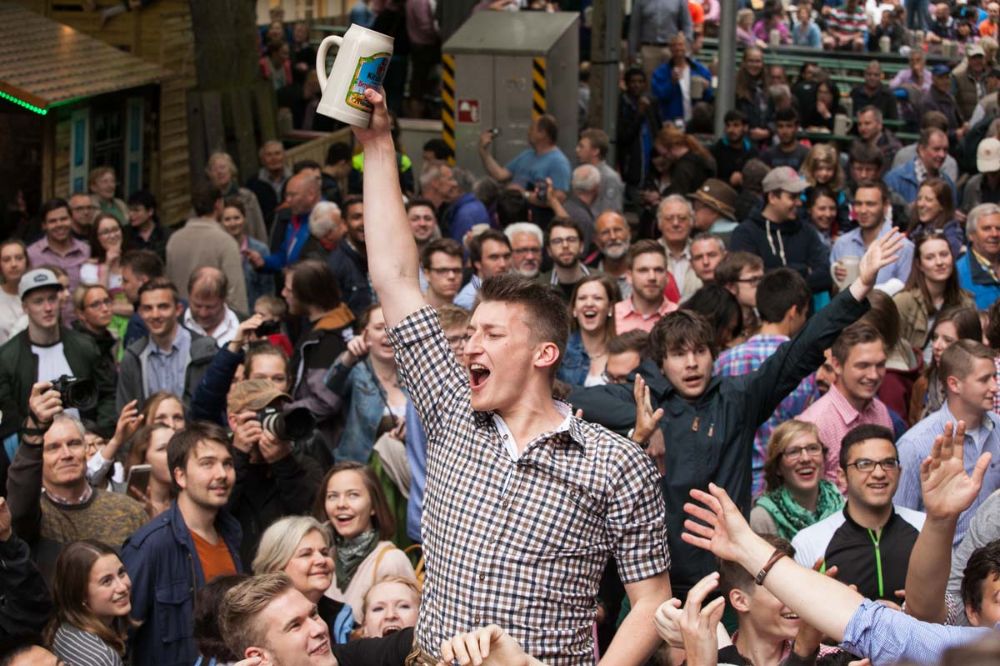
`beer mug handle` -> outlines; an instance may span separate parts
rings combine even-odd
[[[326,58],[328,50],[331,44],[336,44],[338,49],[342,46],[343,38],[339,36],[332,35],[324,38],[319,47],[316,57],[316,71],[321,90],[325,91],[328,79],[326,67]]]

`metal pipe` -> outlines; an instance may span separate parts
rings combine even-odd
[[[718,84],[715,96],[715,117],[714,127],[716,136],[722,136],[725,128],[724,115],[735,106],[736,42],[736,16],[738,9],[737,0],[720,0],[721,6],[719,41]]]

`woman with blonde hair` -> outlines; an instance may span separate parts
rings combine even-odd
[[[768,442],[764,471],[766,493],[757,500],[750,516],[751,527],[759,534],[771,534],[790,540],[801,530],[838,511],[844,505],[844,499],[835,485],[824,479],[826,449],[820,441],[818,430],[814,424],[797,420],[789,420],[774,429]]]
[[[344,605],[324,595],[333,582],[334,563],[330,530],[312,516],[289,516],[273,522],[262,535],[252,566],[254,574],[282,572],[288,575],[296,589],[317,606],[320,615],[332,629]]]
[[[127,634],[130,625],[131,599],[131,580],[120,558],[112,548],[98,541],[84,540],[71,543],[62,550],[56,562],[52,590],[56,609],[55,614],[46,631],[46,637],[57,657],[68,664],[100,664],[104,666],[121,666],[125,663]]]
[[[397,576],[386,576],[379,579],[369,590],[364,599],[363,612],[363,622],[359,633],[364,637],[383,637],[400,630],[415,626],[419,612],[421,597],[421,589],[417,582],[408,578]]]
[[[845,190],[846,177],[840,163],[839,154],[836,148],[827,144],[816,144],[809,151],[801,167],[801,174],[808,184],[802,195],[803,206],[800,212],[808,220],[808,212],[805,206],[816,187],[825,186],[835,193],[837,206],[836,227],[840,233],[844,233],[852,228],[850,220],[850,205]]]

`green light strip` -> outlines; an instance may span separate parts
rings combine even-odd
[[[34,105],[20,99],[2,91],[0,91],[0,99],[6,100],[40,115],[47,115],[48,110]]]

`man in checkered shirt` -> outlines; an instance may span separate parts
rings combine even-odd
[[[427,476],[422,525],[427,576],[416,634],[419,648],[434,656],[441,643],[456,634],[493,623],[505,628],[532,655],[553,666],[594,664],[592,631],[598,585],[609,556],[615,556],[632,608],[605,655],[609,664],[642,664],[659,644],[651,619],[658,605],[671,597],[663,501],[652,462],[638,446],[603,428],[575,419],[566,404],[551,399],[553,379],[569,334],[569,313],[558,294],[521,276],[507,275],[485,281],[469,326],[464,368],[458,363],[440,327],[436,312],[425,304],[419,289],[417,252],[403,207],[387,113],[381,95],[368,91],[375,108],[370,129],[353,128],[365,155],[364,191],[369,270],[385,316],[400,372],[428,436]]]

